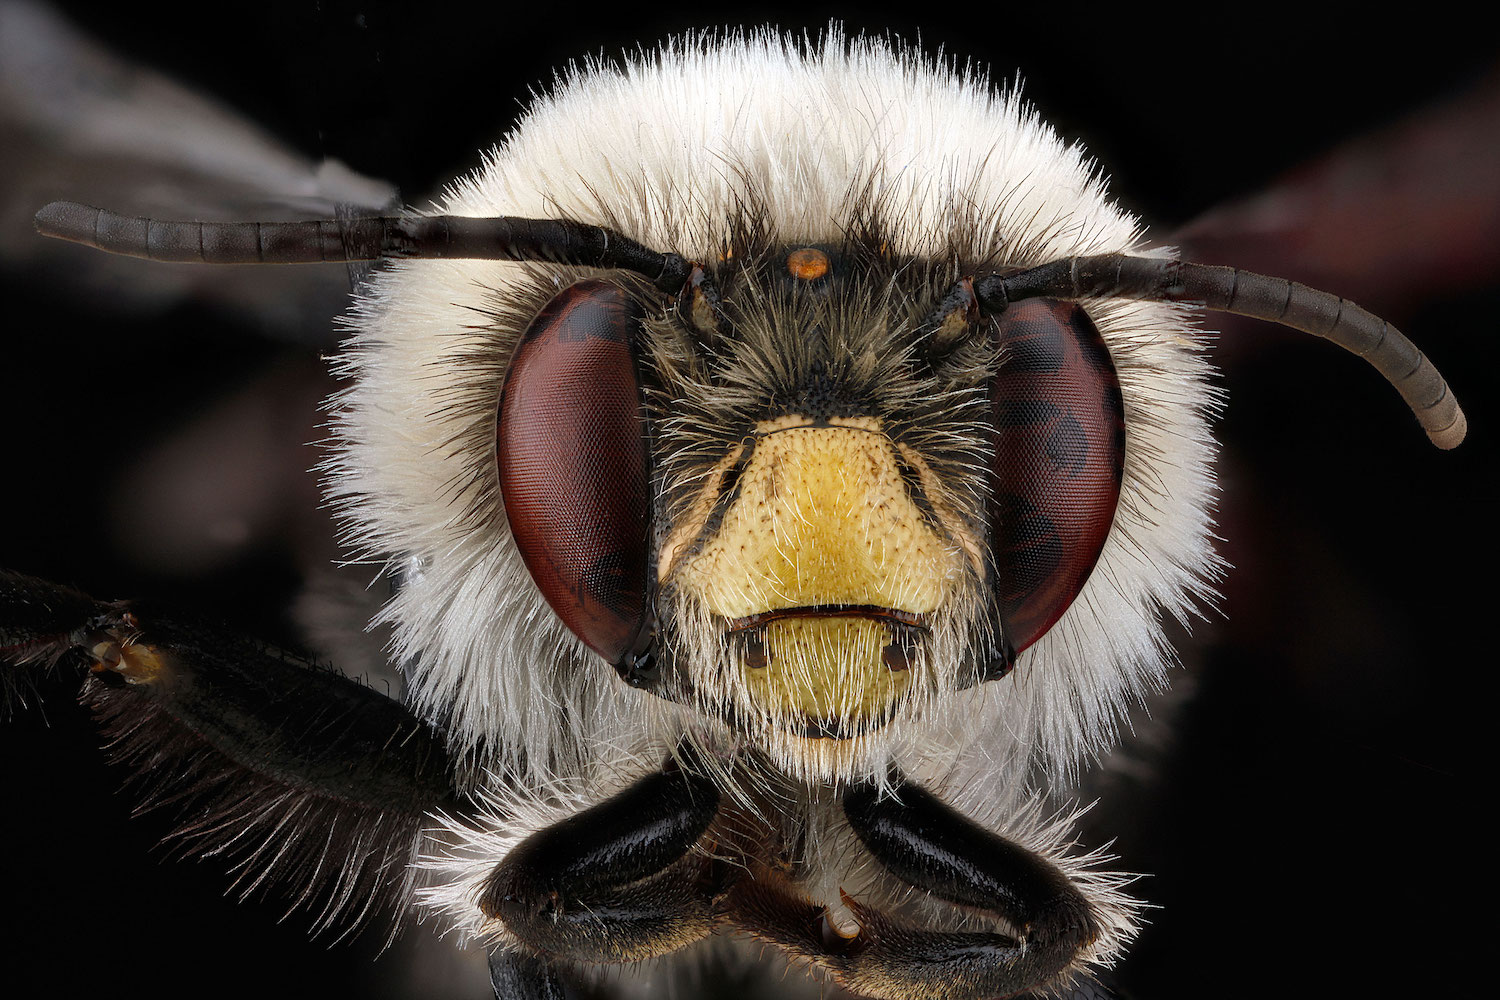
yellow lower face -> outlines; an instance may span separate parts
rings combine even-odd
[[[786,417],[759,425],[752,453],[739,476],[739,498],[725,514],[713,538],[698,538],[726,472],[742,455],[738,451],[723,461],[698,507],[674,531],[663,551],[660,572],[701,597],[713,612],[732,620],[782,608],[839,604],[867,605],[916,612],[932,611],[942,600],[955,567],[954,545],[936,534],[908,494],[894,445],[872,418],[855,418],[819,428],[802,418]]]
[[[918,458],[899,449],[873,418],[834,419],[832,427],[790,415],[758,425],[753,443],[728,455],[708,477],[701,497],[675,527],[662,551],[659,575],[721,620],[741,658],[736,697],[748,697],[753,715],[772,716],[792,731],[811,729],[829,736],[883,722],[913,685],[908,643],[921,633],[921,618],[941,606],[975,547],[955,530],[927,471]],[[938,525],[918,507],[909,484],[913,475],[921,480]],[[721,498],[738,466],[738,497],[725,508]],[[719,523],[709,522],[718,504]]]
[[[889,625],[875,619],[848,617],[788,617],[764,625],[764,636],[751,641],[752,653],[743,660],[743,678],[753,704],[777,718],[807,720],[805,735],[840,738],[882,723],[911,686],[911,672],[903,663],[893,668],[892,661],[903,654],[902,644]]]

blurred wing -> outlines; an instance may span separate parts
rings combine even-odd
[[[1289,277],[1388,312],[1401,312],[1430,298],[1492,286],[1500,265],[1500,71],[1496,69],[1474,87],[1381,130],[1346,143],[1278,179],[1267,191],[1214,208],[1186,225],[1171,238],[1189,259]]]
[[[1157,983],[1217,982],[1225,995],[1243,995],[1247,988],[1217,980],[1232,949],[1264,929],[1286,899],[1295,897],[1323,955],[1357,955],[1368,928],[1343,914],[1449,908],[1452,896],[1443,872],[1450,829],[1439,821],[1473,786],[1457,774],[1468,733],[1481,731],[1488,701],[1465,699],[1454,679],[1484,658],[1470,649],[1490,615],[1487,588],[1442,585],[1479,565],[1478,535],[1492,520],[1493,452],[1486,452],[1496,375],[1484,357],[1500,287],[1500,74],[1493,71],[1467,89],[1371,134],[1342,144],[1257,193],[1205,213],[1173,236],[1187,258],[1287,277],[1350,298],[1404,329],[1451,379],[1476,431],[1476,442],[1451,453],[1435,453],[1380,385],[1333,352],[1265,323],[1216,313],[1214,357],[1228,372],[1229,404],[1221,423],[1221,552],[1230,565],[1221,608],[1194,649],[1196,693],[1163,715],[1179,724],[1155,752],[1112,762],[1125,780],[1102,786],[1100,810],[1119,853],[1152,877],[1150,899],[1158,906],[1121,976],[1146,998]],[[1355,962],[1297,974],[1300,993],[1393,995],[1431,975],[1421,961]],[[1442,928],[1417,927],[1404,939],[1404,955],[1442,949]],[[1388,863],[1392,844],[1400,845],[1401,879],[1371,881]]]
[[[143,265],[38,237],[31,223],[36,209],[54,199],[65,198],[108,207],[123,214],[208,220],[330,218],[345,208],[386,209],[397,203],[393,186],[357,174],[333,160],[318,163],[295,152],[229,108],[189,90],[158,73],[123,60],[82,35],[53,10],[36,3],[0,0],[0,147],[7,151],[0,165],[0,266],[25,281],[66,287],[68,296],[107,301],[111,313],[148,317],[189,301],[233,311],[276,336],[324,343],[331,339],[329,319],[346,303],[350,278],[344,267],[280,268],[206,268],[195,265]]]

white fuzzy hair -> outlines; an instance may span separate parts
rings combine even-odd
[[[852,188],[873,180],[875,197],[900,213],[895,254],[943,254],[955,212],[971,216],[976,254],[1003,248],[1007,262],[1025,265],[1071,255],[1146,251],[1137,220],[1108,201],[1101,176],[1077,147],[1065,145],[1016,94],[878,39],[846,39],[835,30],[816,43],[764,35],[684,39],[616,66],[592,64],[572,71],[534,104],[479,171],[454,183],[437,210],[471,216],[565,217],[612,226],[647,246],[693,258],[723,245],[722,223],[748,189],[763,201],[768,231],[782,244],[837,242]],[[376,273],[349,319],[350,341],[335,365],[351,385],[331,403],[336,452],[327,464],[328,490],[359,556],[416,567],[384,612],[416,711],[448,728],[454,750],[474,763],[473,781],[524,772],[534,803],[567,785],[555,800],[575,809],[618,787],[618,760],[654,761],[691,722],[672,705],[626,686],[563,627],[533,585],[511,538],[495,484],[493,422],[504,365],[484,316],[537,272],[532,266],[490,261],[410,261]],[[993,830],[1011,830],[1044,854],[1060,858],[1067,825],[1036,820],[1031,782],[1065,779],[1080,762],[1112,745],[1123,709],[1163,684],[1170,655],[1163,638],[1163,614],[1183,619],[1208,595],[1219,565],[1212,550],[1213,448],[1206,421],[1216,402],[1190,310],[1160,303],[1086,302],[1119,370],[1127,425],[1124,487],[1112,531],[1089,582],[1058,624],[1022,656],[1012,677],[953,695],[933,712],[926,738],[891,744],[901,767]],[[490,867],[535,824],[521,820],[513,802],[493,817],[505,830],[480,831],[432,865],[456,880],[432,899],[468,931],[478,931],[472,897],[475,849]],[[1106,961],[1130,931],[1129,909],[1106,877],[1089,895],[1110,910],[1109,946],[1091,958]]]

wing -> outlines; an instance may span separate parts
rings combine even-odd
[[[288,273],[244,267],[217,272],[175,266],[147,269],[36,238],[31,219],[38,206],[59,197],[89,200],[138,215],[210,219],[331,217],[340,205],[382,210],[395,202],[393,186],[358,174],[338,162],[306,156],[216,99],[195,93],[166,76],[115,55],[44,5],[10,0],[0,6],[0,144],[8,151],[0,166],[0,264],[14,280],[51,289],[80,308],[105,307],[118,318],[156,318],[187,306],[207,309],[268,334],[321,345],[331,344],[329,321],[347,302],[348,280],[343,268],[310,268]]]
[[[1306,164],[1277,178],[1270,188],[1223,204],[1190,221],[1169,238],[1191,259],[1295,277],[1318,288],[1337,288],[1350,300],[1384,302],[1382,308],[1402,312],[1435,300],[1493,288],[1500,265],[1500,130],[1500,70],[1480,78],[1470,89],[1433,102],[1370,134],[1342,142]]]
[[[107,475],[107,514],[77,512],[73,521],[102,526],[131,563],[151,574],[183,579],[230,572],[270,548],[298,552],[297,570],[317,578],[300,605],[304,622],[327,636],[322,651],[340,650],[345,669],[397,681],[361,628],[381,599],[362,595],[370,574],[333,572],[332,528],[319,510],[307,443],[319,437],[317,404],[335,388],[323,364],[306,346],[329,347],[335,340],[334,318],[349,304],[350,273],[343,267],[259,268],[146,267],[38,238],[31,220],[38,205],[61,195],[128,207],[132,213],[212,219],[329,217],[352,207],[378,211],[394,204],[395,188],[329,160],[307,155],[227,105],[113,52],[47,5],[9,0],[0,5],[0,147],[0,275],[21,294],[21,314],[35,319],[13,326],[12,355],[19,371],[74,367],[80,393],[86,383],[107,396],[120,389],[139,403],[113,408],[110,436],[129,458]],[[81,415],[58,396],[58,385],[34,384],[16,388],[16,412],[46,413],[57,440],[74,440],[68,426]],[[34,436],[19,445],[18,465],[39,469],[51,444]],[[355,601],[352,629],[340,609]],[[69,341],[55,338],[58,328],[73,331]],[[218,471],[204,478],[205,462]]]
[[[1428,455],[1406,419],[1375,398],[1376,386],[1340,366],[1325,350],[1312,350],[1253,320],[1213,317],[1229,399],[1221,426],[1221,551],[1231,565],[1218,614],[1185,646],[1192,670],[1139,726],[1145,739],[1107,763],[1092,791],[1104,796],[1091,827],[1151,877],[1142,890],[1159,909],[1121,971],[1121,983],[1146,998],[1174,983],[1215,982],[1215,995],[1240,995],[1221,975],[1237,949],[1278,926],[1317,928],[1306,949],[1329,956],[1324,971],[1298,981],[1297,991],[1386,996],[1417,987],[1428,974],[1456,986],[1462,970],[1430,973],[1421,956],[1443,947],[1444,930],[1419,928],[1403,938],[1410,958],[1372,965],[1360,957],[1372,927],[1360,913],[1444,912],[1456,908],[1460,890],[1446,870],[1445,816],[1462,807],[1481,709],[1454,703],[1483,653],[1484,588],[1460,583],[1489,521],[1487,431],[1465,454]],[[1495,369],[1478,358],[1500,302],[1500,76],[1481,67],[1464,86],[1414,107],[1374,132],[1339,142],[1259,190],[1202,213],[1166,238],[1191,259],[1278,274],[1341,293],[1411,332],[1435,361],[1455,372],[1454,393],[1475,402],[1474,427],[1494,425]]]
[[[320,513],[308,442],[319,438],[317,405],[334,387],[314,349],[333,344],[333,319],[347,304],[351,278],[344,267],[283,270],[130,267],[38,238],[30,221],[39,203],[62,194],[133,206],[132,211],[216,218],[325,216],[344,204],[385,207],[395,189],[300,151],[237,112],[88,38],[54,8],[7,1],[0,8],[0,278],[13,310],[7,323],[5,372],[49,377],[6,378],[5,423],[19,430],[8,457],[15,471],[0,560],[120,592],[146,593],[295,647],[337,650],[342,668],[357,676],[388,669],[378,637],[362,629],[385,592],[367,590],[370,573],[333,571],[333,528]],[[127,821],[138,795],[117,795],[126,767],[105,768],[89,713],[68,704],[78,684],[57,673],[19,691],[28,707],[0,729],[7,751],[30,762],[13,770],[17,795],[5,878],[18,897],[53,900],[57,908],[35,915],[20,990],[52,991],[140,966],[168,996],[183,993],[245,965],[295,976],[309,992],[343,992],[352,976],[390,974],[372,964],[383,935],[334,951],[305,944],[308,916],[275,926],[296,886],[239,907],[223,896],[236,877],[226,859],[206,866],[162,865],[151,847],[184,827],[183,804],[246,829],[328,809],[313,799],[241,799],[255,778],[201,786],[197,796],[135,821]],[[106,910],[130,913],[79,935],[79,915]],[[408,936],[393,947],[398,960],[416,966],[423,936]],[[298,614],[324,633],[310,644],[286,612],[299,589]],[[201,746],[175,762],[225,775]],[[378,824],[343,825],[351,843],[369,843]],[[376,896],[357,880],[348,884],[359,907]],[[269,854],[238,870],[245,888]],[[159,729],[160,716],[134,719],[136,733]],[[430,974],[462,981],[461,970],[450,962]],[[76,475],[82,489],[51,491]],[[318,579],[301,589],[302,567]]]

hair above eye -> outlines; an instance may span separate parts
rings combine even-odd
[[[593,651],[616,665],[630,653],[648,616],[649,471],[646,433],[632,344],[641,314],[626,291],[605,280],[586,280],[564,289],[541,310],[519,342],[502,388],[497,429],[499,480],[507,518],[523,561],[544,598],[568,629]]]
[[[1080,592],[1099,557],[1111,527],[1120,494],[1125,451],[1125,425],[1120,382],[1108,350],[1096,326],[1080,306],[1073,302],[1039,298],[1011,304],[998,319],[995,337],[1003,355],[990,389],[995,424],[994,495],[991,519],[993,586],[1008,642],[1017,653],[1031,645],[1056,623]]]

